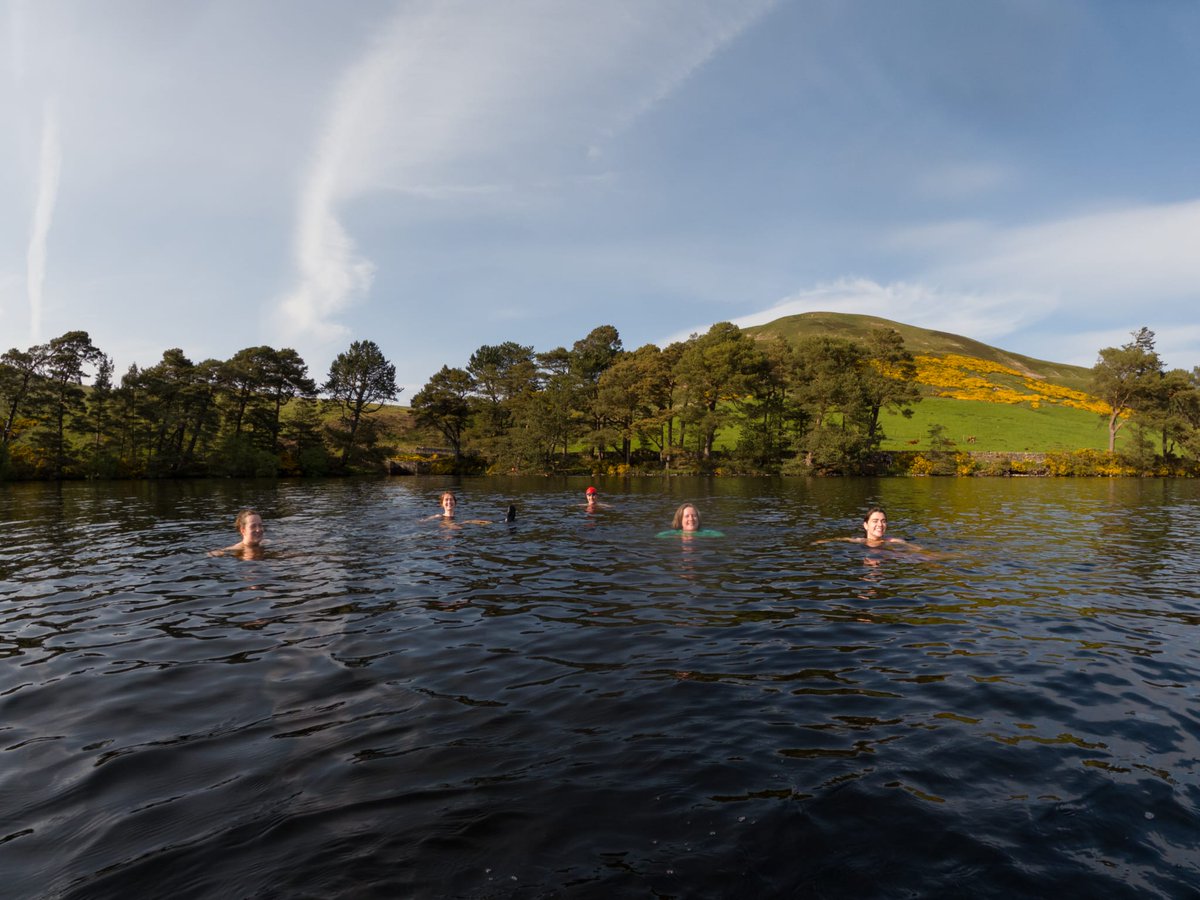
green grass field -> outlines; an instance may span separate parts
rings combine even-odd
[[[887,438],[881,448],[885,450],[929,449],[928,428],[935,423],[945,426],[944,437],[955,442],[960,450],[1002,452],[1040,452],[1085,449],[1107,450],[1107,426],[1100,416],[1087,411],[1045,404],[1034,410],[1028,404],[1013,405],[941,398],[926,398],[913,407],[913,416],[910,420],[895,414],[885,413],[882,422]],[[1117,448],[1121,448],[1123,431],[1118,434]],[[973,444],[967,442],[967,436],[975,436]]]

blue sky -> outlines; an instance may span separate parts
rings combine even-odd
[[[967,335],[1026,355],[1083,365],[1145,324],[1169,366],[1200,366],[1200,5],[1189,0],[989,0],[861,0],[637,0],[512,2],[205,0],[0,0],[0,345],[23,348],[83,328],[118,367],[153,365],[173,346],[197,362],[259,344],[297,348],[318,380],[353,339],[374,339],[411,395],[440,365],[462,366],[477,347],[512,339],[541,351],[571,344],[600,324],[616,325],[627,348],[677,339],[723,319],[746,325],[812,309],[864,313]]]

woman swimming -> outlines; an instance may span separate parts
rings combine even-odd
[[[892,538],[886,537],[888,524],[885,511],[881,507],[873,506],[868,509],[863,517],[862,526],[864,530],[864,537],[847,537],[819,540],[813,543],[827,543],[833,540],[864,544],[869,547],[879,547],[889,544],[900,544],[910,546],[914,549],[921,549],[900,538]]]
[[[722,537],[723,533],[710,529],[701,530],[701,517],[697,507],[689,502],[678,507],[673,517],[671,530],[658,533],[660,537],[677,536]]]
[[[440,504],[443,512],[426,518],[431,519],[442,519],[445,524],[457,526],[454,520],[457,503],[455,494],[450,491],[444,491],[440,497]],[[506,522],[516,522],[516,506],[510,504],[505,517]],[[491,524],[490,520],[474,519],[465,520],[465,524]]]
[[[685,532],[694,532],[699,530],[701,522],[699,511],[694,504],[684,502],[676,511],[672,523],[672,529]]]
[[[222,549],[210,551],[209,556],[219,556],[228,553],[242,554],[259,552],[264,539],[265,531],[261,515],[255,510],[251,508],[243,508],[237,515],[235,519],[235,526],[241,536],[241,540],[237,543]]]

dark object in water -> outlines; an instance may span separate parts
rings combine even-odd
[[[505,518],[505,522],[514,522],[516,519],[516,509],[515,505],[510,504],[507,511]]]

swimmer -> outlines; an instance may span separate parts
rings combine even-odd
[[[892,538],[886,537],[887,527],[887,519],[885,511],[881,507],[873,506],[867,510],[862,523],[865,537],[848,537],[819,540],[814,543],[827,543],[833,540],[864,544],[869,547],[879,547],[889,544],[897,544],[910,546],[914,549],[922,549],[900,538]]]
[[[701,530],[701,518],[697,507],[691,503],[684,503],[676,510],[672,522],[672,530],[660,532],[659,537],[677,536],[718,537],[724,537],[721,532],[709,529]]]
[[[692,503],[683,503],[676,511],[672,523],[672,530],[687,532],[697,532],[700,528],[700,515],[697,508]]]
[[[597,499],[598,495],[597,489],[590,485],[585,492],[585,509],[590,512],[603,508],[607,508],[607,504],[600,503]]]
[[[243,554],[248,553],[256,553],[260,551],[264,536],[264,528],[261,515],[255,510],[250,508],[245,508],[238,513],[235,519],[235,526],[242,538],[238,543],[222,549],[210,551],[209,556],[219,556],[229,553]]]
[[[443,523],[454,527],[458,527],[455,517],[457,503],[455,494],[450,491],[445,491],[440,496],[441,513],[427,517],[427,519],[441,519]],[[516,522],[516,505],[510,504],[506,513],[504,521],[509,523]],[[464,524],[491,524],[490,520],[473,519],[471,520],[464,520]]]

